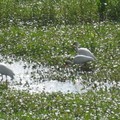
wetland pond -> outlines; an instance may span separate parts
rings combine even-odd
[[[59,74],[59,72],[56,72],[54,67],[50,66],[43,65],[34,63],[30,62],[32,63],[25,62],[27,61],[19,60],[15,61],[10,58],[7,58],[8,61],[2,61],[1,63],[6,65],[8,68],[12,69],[15,74],[14,80],[10,80],[9,75],[7,78],[9,85],[8,83],[9,88],[16,90],[20,90],[27,91],[31,93],[37,93],[46,92],[50,93],[54,92],[71,93],[84,93],[92,89],[95,83],[96,84],[98,85],[97,89],[99,90],[101,88],[105,88],[109,89],[109,88],[117,85],[116,84],[115,82],[109,83],[111,82],[102,83],[100,86],[100,83],[95,81],[93,84],[88,85],[84,85],[83,82],[84,81],[79,74],[79,76],[76,76],[76,78],[75,82],[74,82],[68,78],[68,80],[62,81],[57,80],[57,77],[56,80],[53,76],[57,74]],[[4,82],[6,78],[3,75],[3,82]],[[63,74],[66,74],[64,71]],[[120,86],[120,84],[116,86],[119,86]]]

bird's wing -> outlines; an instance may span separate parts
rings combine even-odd
[[[75,63],[73,64],[82,64],[86,62],[93,61],[94,59],[92,57],[83,55],[76,55],[74,58],[73,62]]]
[[[78,54],[83,55],[89,56],[94,58],[95,59],[96,59],[92,52],[88,49],[86,48],[80,48],[79,47]]]

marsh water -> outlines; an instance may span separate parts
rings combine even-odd
[[[63,81],[57,80],[57,78],[52,77],[54,73],[55,74],[59,74],[59,73],[55,71],[54,67],[50,66],[48,66],[40,64],[32,63],[21,60],[14,61],[10,58],[7,58],[7,61],[2,61],[1,63],[6,65],[6,66],[14,71],[15,75],[15,76],[14,80],[11,81],[8,75],[7,79],[9,84],[8,83],[9,88],[17,90],[22,90],[27,91],[31,93],[49,92],[49,93],[53,92],[72,93],[82,93],[87,92],[87,91],[92,89],[94,84],[98,84],[98,89],[102,87],[102,88],[106,88],[108,89],[116,84],[115,82],[109,83],[111,82],[107,82],[101,85],[99,85],[99,83],[95,81],[94,83],[89,85],[85,85],[83,84],[83,80],[81,76],[80,75],[76,77],[76,79],[74,82],[68,78],[67,80]],[[4,75],[4,78],[3,83],[5,79],[6,79]],[[67,74],[65,73],[63,72],[63,74]],[[2,59],[2,56],[1,57]]]

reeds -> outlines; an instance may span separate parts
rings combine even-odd
[[[115,2],[111,0],[108,2],[105,0],[59,0],[61,1],[55,0],[45,0],[41,1],[37,0],[33,1],[25,0],[27,1],[17,0],[1,0],[0,3],[0,21],[1,25],[4,25],[9,23],[18,24],[18,22],[22,22],[25,24],[29,22],[33,22],[39,25],[39,26],[44,25],[55,24],[53,25],[59,24],[61,25],[62,24],[66,25],[71,24],[76,24],[85,23],[90,22],[88,23],[101,21],[108,20],[119,20],[120,14],[119,15],[120,8],[120,4],[119,0],[115,0],[117,1]]]

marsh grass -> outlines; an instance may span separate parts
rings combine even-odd
[[[9,23],[12,24],[16,25],[20,22],[24,22],[22,23],[27,24],[30,22],[34,23],[34,25],[40,26],[52,24],[56,25],[57,24],[61,25],[62,24],[67,25],[71,24],[73,25],[75,24],[91,22],[91,23],[96,22],[107,20],[112,21],[110,20],[115,20],[119,21],[120,15],[119,13],[120,9],[120,4],[119,0],[112,1],[112,0],[107,1],[97,0],[63,0],[60,1],[56,0],[41,0],[43,1],[35,0],[34,1],[28,0],[24,0],[26,1],[20,0],[1,0],[0,3],[0,9],[1,7],[0,13],[1,19],[0,17],[0,22],[2,26],[5,26],[9,24]]]
[[[98,24],[100,23],[93,24],[79,25],[73,26],[51,26],[39,28],[34,27],[30,26],[11,26],[7,28],[2,28],[1,31],[0,41],[1,43],[1,53],[4,54],[14,54],[17,56],[21,56],[29,61],[33,61],[38,62],[44,64],[56,66],[64,68],[65,60],[70,59],[76,54],[72,46],[73,46],[74,41],[78,41],[81,45],[82,47],[86,47],[92,51],[95,55],[97,59],[95,62],[91,63],[91,64],[93,68],[94,74],[88,74],[88,76],[94,80],[102,81],[101,80],[119,81],[120,76],[119,75],[119,67],[118,65],[120,61],[119,52],[120,51],[119,47],[120,37],[119,38],[120,27],[119,23],[113,23],[105,22],[105,23]]]
[[[84,83],[89,85],[95,81],[104,82],[108,81],[110,82],[114,81],[119,82],[120,75],[119,74],[120,69],[118,65],[120,61],[119,56],[119,39],[120,27],[119,23],[103,22],[104,23],[88,24],[72,26],[71,25],[65,26],[51,26],[39,28],[32,26],[23,26],[25,25],[17,26],[10,26],[7,28],[1,28],[1,34],[0,38],[1,46],[1,53],[4,55],[13,55],[20,57],[20,56],[28,61],[32,61],[41,63],[56,67],[56,75],[51,76],[53,79],[61,81],[67,79],[75,81],[76,79],[76,67],[71,67],[72,71],[68,71],[71,76],[63,76],[67,72],[64,66],[65,59],[69,59],[76,54],[72,47],[73,41],[78,41],[81,45],[81,46],[89,48],[95,55],[98,60],[90,65],[96,70],[93,72],[86,72],[79,75],[84,79]],[[67,94],[57,93],[47,94],[49,93],[32,94],[32,95],[25,91],[22,92],[18,91],[12,91],[4,87],[4,85],[1,85],[0,90],[1,97],[0,102],[0,118],[5,119],[17,119],[21,120],[24,119],[29,120],[36,119],[59,119],[93,119],[93,120],[105,118],[113,120],[115,119],[119,119],[120,116],[119,111],[120,111],[119,106],[119,89],[116,82],[116,87],[114,86],[107,90],[107,88],[101,88],[97,90],[98,85],[93,86],[93,90],[83,94]]]
[[[24,119],[29,120],[36,119],[59,119],[57,120],[66,119],[94,119],[92,120],[101,119],[104,117],[113,120],[119,118],[120,114],[119,115],[119,110],[120,110],[118,105],[119,103],[119,98],[118,94],[120,90],[115,88],[111,88],[109,92],[102,90],[94,92],[90,91],[90,92],[83,94],[67,94],[57,93],[49,94],[42,92],[44,93],[38,94],[29,94],[26,92],[4,90],[3,92],[1,89],[1,96],[2,94],[0,101],[1,106],[0,113],[0,118],[7,119],[17,119],[21,120]]]
[[[100,90],[97,90],[97,86],[94,86],[92,91],[82,94],[67,94],[57,93],[47,94],[49,93],[32,94],[32,95],[25,91],[17,91],[6,89],[4,85],[0,84],[0,118],[5,120],[14,119],[22,120],[24,119],[28,120],[39,119],[45,120],[54,119],[60,120],[65,119],[67,120],[76,119],[91,119],[93,120],[105,118],[112,120],[119,119],[120,117],[119,110],[120,112],[119,101],[119,89],[117,86],[117,82],[119,82],[120,76],[120,70],[119,66],[120,60],[120,24],[116,22],[109,22],[112,20],[118,20],[120,16],[119,13],[119,1],[117,0],[114,1],[110,0],[105,7],[103,12],[103,18],[108,21],[101,22],[99,17],[100,12],[98,8],[102,7],[100,1],[92,0],[65,0],[61,1],[53,0],[34,1],[30,0],[1,0],[0,3],[0,51],[2,55],[7,56],[13,56],[25,59],[25,60],[45,64],[49,66],[55,66],[57,75],[52,75],[52,79],[64,80],[68,79],[75,81],[77,72],[75,66],[71,67],[72,71],[68,71],[70,75],[67,77],[63,75],[66,71],[64,64],[65,60],[70,58],[76,54],[72,46],[75,41],[78,41],[82,47],[86,47],[92,51],[96,55],[97,61],[90,64],[94,68],[94,72],[88,72],[80,73],[81,77],[85,80],[84,82],[88,84],[90,83],[94,83],[94,81],[104,82],[109,81],[109,82],[116,81],[116,87],[111,87],[109,90],[101,88]]]

